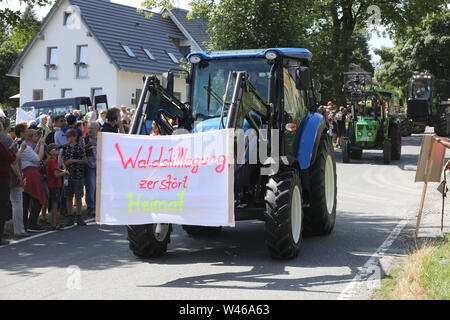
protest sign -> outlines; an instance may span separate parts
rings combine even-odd
[[[97,200],[96,221],[101,224],[122,225],[133,225],[161,223],[208,226],[234,226],[233,157],[233,146],[234,138],[233,131],[227,129],[201,133],[165,136],[152,136],[99,133],[97,156]]]
[[[415,237],[417,238],[420,226],[424,203],[428,184],[428,182],[440,182],[442,172],[446,149],[444,146],[434,141],[433,136],[425,135],[424,134],[416,172],[415,182],[424,182],[421,200],[419,207],[419,211],[417,219]],[[441,139],[445,139],[447,138],[436,137]]]
[[[23,122],[29,123],[29,121],[36,120],[35,110],[33,106],[31,109],[32,110],[26,111],[20,107],[16,109],[16,122],[17,124]]]

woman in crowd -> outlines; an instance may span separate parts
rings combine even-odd
[[[38,219],[42,206],[46,201],[46,195],[41,181],[40,172],[41,162],[44,157],[44,148],[46,135],[44,135],[38,142],[34,150],[29,146],[27,142],[27,146],[22,154],[21,160],[21,167],[23,174],[23,180],[24,184],[23,191],[23,220],[25,231],[36,232],[43,232],[45,230],[38,226]],[[15,128],[16,137],[23,139],[27,137],[29,142],[35,139],[33,132],[27,132],[26,124],[19,123]],[[32,205],[30,210],[30,200]],[[29,209],[30,211],[30,216],[28,217]]]

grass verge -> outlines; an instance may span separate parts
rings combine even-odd
[[[382,300],[450,300],[450,233],[444,237],[440,238],[433,242],[427,243],[411,253],[398,267],[393,268],[385,278],[381,282],[380,289],[374,294],[373,299]]]

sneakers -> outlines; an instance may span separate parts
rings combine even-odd
[[[29,236],[30,236],[30,234],[26,232],[25,233],[17,234],[14,235],[14,238],[18,239],[25,238]]]
[[[86,224],[86,223],[81,216],[77,216],[77,225],[80,226],[85,226]]]
[[[73,215],[69,215],[68,218],[68,220],[65,226],[67,227],[70,226],[74,225],[75,221],[75,217]],[[81,216],[77,216],[76,218],[76,222],[78,226],[85,226],[86,224],[86,223]]]
[[[72,215],[68,215],[67,217],[67,221],[65,225],[66,227],[71,226],[74,224],[74,216]]]
[[[39,226],[30,226],[27,231],[33,233],[40,233],[45,232],[47,231]]]

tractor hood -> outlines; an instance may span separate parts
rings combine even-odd
[[[220,121],[220,117],[215,117],[217,118],[213,118],[199,122],[195,122],[194,127],[191,131],[191,133],[197,133],[211,131],[218,130],[219,128]],[[248,123],[246,119],[244,119],[243,130],[244,132],[248,130],[250,128],[250,124]],[[223,117],[223,124],[225,125],[227,121],[227,117]]]

